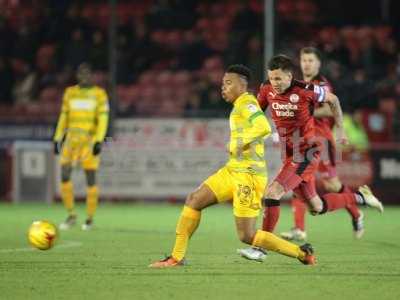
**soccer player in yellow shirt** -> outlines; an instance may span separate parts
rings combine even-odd
[[[60,229],[68,229],[76,223],[76,214],[74,208],[74,197],[73,184],[71,180],[72,167],[79,165],[84,169],[87,183],[87,218],[85,222],[82,226],[82,230],[88,230],[92,228],[94,214],[97,207],[99,191],[96,182],[96,172],[98,169],[100,161],[99,155],[101,151],[101,145],[104,140],[108,125],[109,111],[108,99],[105,90],[92,84],[91,75],[91,69],[88,64],[84,63],[78,67],[77,74],[78,84],[67,88],[64,93],[61,112],[54,137],[55,154],[61,154],[60,160],[61,168],[61,195],[64,205],[68,211],[68,217],[64,222],[60,224]]]
[[[315,259],[311,245],[307,244],[299,246],[280,238],[272,233],[256,229],[256,223],[261,207],[261,201],[267,182],[266,162],[264,156],[264,140],[271,132],[270,126],[255,97],[247,92],[250,75],[250,70],[242,65],[231,65],[225,72],[222,85],[222,98],[234,105],[230,115],[230,129],[231,133],[229,147],[230,158],[227,164],[207,179],[193,192],[187,198],[176,227],[176,238],[174,247],[171,255],[162,260],[153,263],[148,267],[157,268],[164,268],[184,265],[184,260],[189,240],[199,225],[202,210],[212,205],[232,200],[237,232],[240,240],[245,243],[299,259],[303,264],[315,264]]]

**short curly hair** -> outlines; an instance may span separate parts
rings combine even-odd
[[[251,78],[251,70],[247,67],[245,65],[239,64],[233,64],[235,65],[231,65],[226,69],[226,73],[233,73],[237,74],[248,81],[249,82]]]

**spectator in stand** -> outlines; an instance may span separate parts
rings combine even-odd
[[[393,119],[393,133],[394,141],[400,143],[400,98],[397,98],[396,104],[397,104]]]
[[[85,40],[84,33],[82,29],[77,29],[72,32],[70,41],[66,43],[65,47],[64,56],[64,64],[75,70],[82,62],[86,61],[88,54],[88,46]]]
[[[34,31],[35,26],[26,22],[24,22],[18,30],[18,31],[14,37],[14,44],[13,51],[12,55],[23,60],[27,62],[31,65],[33,65],[36,52],[38,48],[38,37],[37,32]]]
[[[134,37],[132,45],[131,53],[132,61],[132,72],[136,78],[145,70],[150,68],[155,62],[165,55],[163,49],[158,45],[153,42],[150,38],[148,29],[143,22],[136,22],[134,29]]]
[[[107,54],[107,46],[103,32],[101,30],[97,30],[93,33],[92,38],[92,45],[90,46],[89,53],[89,60],[94,69],[99,70],[105,71],[107,68],[108,57]]]
[[[260,32],[262,27],[262,20],[261,15],[257,15],[250,7],[249,1],[242,0],[239,4],[237,11],[237,13],[234,17],[232,23],[232,29],[230,33],[230,44],[228,48],[227,59],[227,64],[240,62],[241,59],[247,55],[247,48],[242,46],[246,44],[252,34],[256,32]]]
[[[0,35],[1,39],[0,46],[0,57],[8,57],[12,51],[12,47],[9,47],[13,45],[13,33],[11,29],[9,27],[5,18],[1,14],[0,16]]]
[[[215,52],[208,47],[205,43],[202,37],[193,31],[186,31],[184,35],[184,43],[182,46],[181,51],[179,55],[179,68],[183,69],[194,70],[199,69],[202,65],[203,61],[207,58],[215,54]]]
[[[33,72],[29,66],[25,61],[18,59],[14,59],[12,63],[15,77],[15,82],[12,93],[13,94],[14,102],[17,104],[25,104],[31,102],[33,99],[37,85],[37,75]]]
[[[81,13],[81,8],[76,4],[72,4],[68,9],[66,13],[66,15],[62,23],[63,27],[64,38],[67,42],[68,41],[73,32],[78,29],[82,31],[86,34],[89,30],[89,26],[84,18],[82,18]]]
[[[250,34],[259,31],[260,28],[262,28],[262,16],[257,14],[251,9],[250,5],[250,1],[242,0],[239,2],[239,6],[237,10],[237,13],[234,18],[232,24],[232,30],[236,32],[240,32]]]
[[[376,103],[376,99],[375,86],[368,78],[365,71],[362,69],[357,69],[354,73],[349,91],[350,91],[349,99],[354,107],[359,108],[370,108],[374,107]]]
[[[261,37],[256,36],[252,36],[249,40],[247,46],[247,52],[246,50],[247,55],[245,63],[246,67],[247,66],[252,70],[254,79],[252,80],[254,84],[258,87],[264,80],[264,67],[263,63],[260,63],[260,57],[263,57],[263,50]]]
[[[121,33],[117,35],[117,83],[122,84],[127,84],[133,81],[132,71],[130,65],[129,65],[131,57],[131,53],[130,52],[131,46],[127,35]]]
[[[5,104],[11,104],[13,99],[12,96],[12,89],[14,80],[13,75],[13,73],[9,65],[7,60],[3,57],[0,56],[0,103]]]

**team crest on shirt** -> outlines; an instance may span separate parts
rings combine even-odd
[[[293,95],[290,95],[289,100],[293,103],[297,103],[299,100],[299,95],[295,94],[291,94]]]

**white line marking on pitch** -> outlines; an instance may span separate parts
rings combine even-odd
[[[65,248],[69,248],[78,247],[82,246],[83,243],[78,241],[64,241],[63,244],[57,245],[54,246],[54,249]],[[38,250],[32,247],[26,247],[24,248],[3,249],[0,249],[0,253],[17,252],[22,252],[33,251]]]

